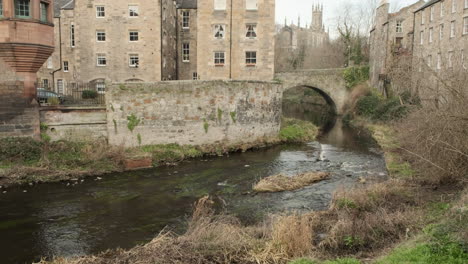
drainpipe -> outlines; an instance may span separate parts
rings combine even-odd
[[[230,18],[230,56],[229,54],[230,60],[229,78],[230,79],[232,79],[232,52],[233,38],[232,40],[233,32],[233,0],[231,0],[230,5],[231,3]]]
[[[164,13],[163,6],[163,1],[165,0],[161,0],[160,3],[160,24],[161,22],[160,29],[160,47],[161,55],[160,64],[161,70],[160,72],[161,76],[161,80],[163,80],[164,71],[163,66],[164,57],[163,42],[163,11]]]
[[[61,19],[62,18],[58,17],[59,23],[59,53],[60,67],[56,70],[51,73],[52,77],[52,87],[55,92],[55,73],[61,71],[62,69],[63,62],[62,61],[62,40],[61,23]]]
[[[176,63],[176,80],[179,80],[179,51],[181,50],[179,46],[179,10],[177,5],[176,8],[175,28],[176,34]]]

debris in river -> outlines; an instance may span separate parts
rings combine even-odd
[[[366,184],[366,179],[362,177],[359,177],[359,183],[364,184]]]
[[[281,174],[273,176],[268,177],[263,179],[254,186],[254,191],[259,192],[275,192],[290,191],[300,189],[304,187],[323,180],[328,179],[331,173],[323,172],[307,172],[309,173],[304,173],[294,176],[286,176]]]

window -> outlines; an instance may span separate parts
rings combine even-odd
[[[223,39],[225,35],[225,27],[226,26],[222,25],[219,24],[214,26],[214,37],[217,39]]]
[[[452,51],[451,50],[448,54],[448,67],[451,68],[453,67],[453,58],[454,52]]]
[[[433,4],[430,9],[430,21],[433,21],[434,17],[434,11],[435,7]]]
[[[96,90],[98,93],[99,94],[105,94],[106,90],[106,85],[104,81],[105,80],[98,80],[97,82],[96,80],[95,86]]]
[[[225,62],[225,52],[215,52],[214,55],[214,62],[216,66],[224,66]]]
[[[182,14],[182,28],[187,29],[190,27],[190,12],[188,11],[183,11]]]
[[[129,57],[129,66],[131,67],[138,68],[140,64],[139,61],[139,55],[137,54],[130,54]]]
[[[246,9],[249,10],[257,10],[258,8],[258,0],[246,0]]]
[[[430,28],[429,31],[429,43],[432,43],[433,41],[433,28]]]
[[[65,72],[69,72],[69,65],[68,61],[64,61],[63,64],[63,71]]]
[[[452,21],[451,24],[450,34],[450,38],[454,38],[455,36],[455,21]]]
[[[420,45],[423,45],[424,43],[424,31],[421,31],[420,34]]]
[[[4,16],[3,15],[3,0],[0,0],[0,17]]]
[[[183,43],[182,48],[182,56],[183,62],[189,62],[190,60],[190,44],[188,43]]]
[[[47,68],[49,69],[53,69],[53,64],[52,57],[49,57],[47,61]]]
[[[97,66],[106,66],[107,64],[106,55],[101,53],[102,54],[97,54]]]
[[[441,24],[440,26],[439,35],[439,39],[442,40],[444,36],[444,24]]]
[[[57,82],[57,93],[62,94],[63,94],[64,90],[64,84],[63,79],[58,79]]]
[[[97,31],[96,34],[96,41],[99,42],[105,42],[106,40],[106,35],[105,31]]]
[[[430,68],[432,65],[432,57],[430,54],[427,59],[427,64]]]
[[[425,22],[425,17],[424,14],[425,16],[424,12],[425,13],[423,9],[421,12],[421,24],[424,24]]]
[[[96,6],[96,17],[100,18],[105,17],[105,7],[103,6]]]
[[[249,24],[247,25],[246,26],[246,31],[247,29],[246,37],[251,39],[255,39],[257,36],[256,30],[257,26],[254,24]]]
[[[252,66],[256,65],[257,59],[257,52],[255,51],[247,51],[246,54],[246,62],[247,66]]]
[[[463,19],[464,23],[463,30],[463,35],[464,35],[468,34],[468,17],[464,17]]]
[[[139,41],[139,32],[137,31],[130,31],[129,34],[129,41],[131,42],[135,42]]]
[[[49,79],[43,79],[42,81],[42,85],[43,87],[41,88],[48,89],[49,87]]]
[[[440,17],[443,17],[444,16],[445,8],[445,1],[441,1],[443,2],[440,2]]]
[[[138,17],[139,15],[139,6],[137,5],[129,5],[129,17]]]
[[[464,8],[467,9],[468,7],[468,0],[464,0]]]
[[[193,72],[192,76],[192,80],[198,80],[198,73],[197,72]]]
[[[437,58],[437,69],[440,70],[441,68],[442,61],[441,60],[441,53],[438,53]]]
[[[15,17],[22,18],[30,18],[31,14],[30,7],[30,0],[15,0]]]
[[[226,0],[214,0],[214,9],[217,10],[226,10]]]
[[[456,11],[457,6],[456,3],[457,5],[457,0],[452,0],[452,13],[455,13]]]
[[[465,63],[465,56],[464,49],[461,49],[461,62],[463,69],[467,69],[467,67]]]
[[[48,22],[48,6],[50,5],[46,4],[48,3],[40,2],[40,20],[43,22]]]
[[[396,22],[396,32],[398,33],[402,33],[403,31],[402,25],[403,21],[400,20]]]
[[[71,24],[70,29],[70,45],[73,49],[75,46],[75,28],[74,24]]]

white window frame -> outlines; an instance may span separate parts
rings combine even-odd
[[[74,48],[76,44],[75,41],[75,25],[72,23],[71,22],[70,29],[70,47],[73,48]]]
[[[185,42],[183,43],[182,44],[182,61],[185,62],[190,62],[190,44],[189,42]]]
[[[129,67],[134,68],[136,68],[140,67],[140,61],[139,54],[135,53],[131,53],[133,54],[129,54]]]
[[[256,39],[258,35],[257,32],[257,24],[246,24],[246,38],[249,39]],[[249,36],[249,34],[254,34],[254,36]]]
[[[436,67],[438,71],[439,70],[442,68],[442,57],[441,53],[438,53],[437,56],[437,63]]]
[[[197,72],[193,72],[192,75],[192,80],[199,80],[199,77]]]
[[[217,66],[225,66],[226,60],[226,53],[223,51],[215,51],[214,54],[214,65]]]
[[[103,5],[97,5],[96,8],[96,18],[105,18],[105,6]]]
[[[96,42],[106,42],[107,38],[106,36],[106,32],[103,30],[97,30],[96,33]],[[101,36],[101,39],[103,36],[104,40],[100,39]]]
[[[189,29],[190,27],[190,12],[188,11],[182,11],[182,28],[185,29]]]
[[[246,10],[258,10],[258,0],[246,0]]]
[[[396,20],[396,33],[402,33],[403,31],[403,22],[402,20],[398,20],[397,22]]]
[[[257,60],[258,58],[257,53],[258,55],[257,51],[246,51],[245,54],[246,61],[246,66],[256,66],[257,64]]]
[[[440,4],[440,17],[443,17],[444,16],[445,6],[445,1],[441,1]]]
[[[213,0],[214,6],[214,10],[226,10],[226,0]]]
[[[424,45],[424,31],[420,31],[420,45]]]
[[[457,8],[457,0],[452,0],[452,13],[455,13]]]
[[[464,9],[468,9],[468,0],[464,0]]]
[[[138,42],[140,40],[139,35],[139,31],[135,30],[130,30],[129,33],[129,42]],[[132,41],[132,37],[135,38],[136,36],[136,41],[134,38]]]
[[[464,49],[461,49],[461,62],[462,68],[466,70],[467,68],[466,64],[465,63],[465,54]]]
[[[467,16],[463,18],[463,35],[467,35],[468,33],[468,16]]]
[[[439,27],[439,40],[442,40],[444,36],[444,24],[440,24]]]
[[[425,24],[425,12],[424,8],[421,12],[421,23],[422,25]]]
[[[97,53],[96,58],[96,62],[98,67],[106,67],[107,65],[107,58],[105,53]],[[102,63],[103,62],[105,63]]]
[[[65,72],[69,72],[69,62],[67,61],[63,61],[63,71]]]
[[[53,69],[53,61],[52,56],[50,56],[47,61],[47,68],[49,69]]]
[[[106,85],[104,81],[102,80],[98,80],[100,81],[96,81],[95,86],[96,90],[98,94],[105,94],[106,92]]]
[[[226,34],[226,25],[222,24],[216,24],[212,27],[214,28],[214,33],[213,35],[215,39],[224,39]],[[219,32],[220,34],[221,35],[217,36]]]
[[[432,43],[433,41],[433,30],[432,26],[429,30],[429,43]]]
[[[129,5],[128,8],[129,13],[128,14],[130,18],[138,18],[139,16],[139,5],[131,4],[133,5]]]
[[[427,65],[428,67],[432,67],[432,55],[429,55],[427,58]]]
[[[59,94],[63,94],[65,87],[65,83],[63,79],[57,79],[57,91],[55,91]]]
[[[435,19],[434,18],[435,5],[432,5],[430,9],[430,20],[431,22]]]
[[[453,68],[453,63],[454,51],[449,51],[448,56],[448,66],[449,68]]]
[[[450,34],[450,38],[454,38],[456,34],[456,23],[455,21],[451,21]]]

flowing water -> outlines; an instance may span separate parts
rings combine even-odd
[[[323,210],[328,207],[333,191],[341,187],[349,188],[357,183],[360,177],[383,179],[387,177],[383,156],[368,135],[342,125],[341,120],[327,121],[322,118],[315,118],[317,112],[310,109],[284,107],[286,115],[312,120],[325,126],[325,133],[317,142],[301,145],[284,145],[251,152],[233,154],[229,156],[187,161],[175,167],[168,167],[106,175],[101,179],[91,178],[75,185],[68,183],[46,184],[9,190],[4,194],[0,194],[0,251],[2,263],[28,263],[39,260],[41,256],[70,256],[96,253],[111,248],[128,248],[149,241],[160,231],[167,226],[175,228],[183,226],[195,201],[206,194],[218,196],[226,201],[228,212],[237,216],[246,222],[255,222],[268,213],[286,211]],[[271,194],[250,194],[252,185],[261,178],[279,173],[294,174],[309,171],[328,171],[333,174],[329,179],[297,191]]]

